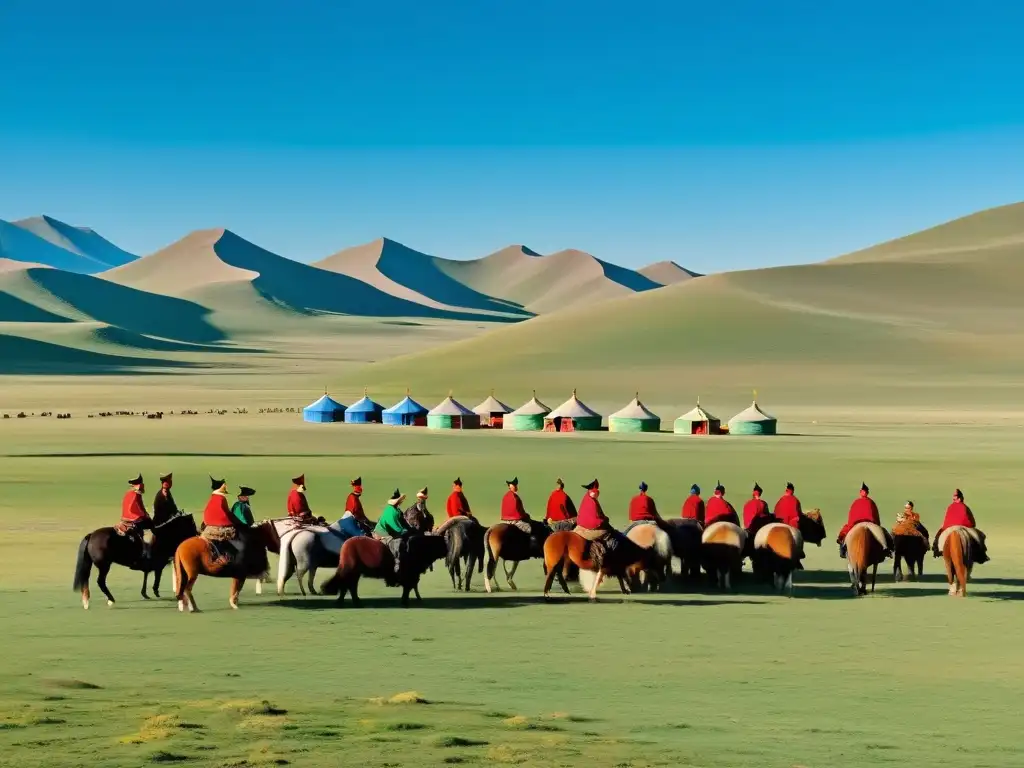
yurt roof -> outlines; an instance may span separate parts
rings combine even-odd
[[[661,420],[658,416],[645,407],[637,395],[632,402],[620,410],[610,415],[610,418],[644,420]]]
[[[374,401],[364,394],[364,396],[358,401],[347,408],[345,412],[352,412],[356,413],[365,412],[373,412],[378,410],[382,410],[382,406]]]
[[[588,407],[579,400],[574,389],[571,398],[547,415],[550,418],[569,418],[600,417],[600,415]]]
[[[771,421],[776,421],[776,418],[766,413],[760,408],[755,400],[749,407],[732,418],[731,421],[760,422]]]
[[[434,408],[429,411],[429,415],[464,416],[472,416],[476,415],[475,413],[456,401],[450,394],[449,396]]]
[[[326,393],[316,401],[305,408],[304,411],[319,412],[336,412],[346,410],[344,406],[333,399]]]
[[[692,410],[681,416],[678,418],[681,420],[693,422],[701,422],[720,421],[717,417],[713,416],[698,404]]]
[[[537,399],[535,394],[531,400],[519,408],[511,412],[511,416],[525,416],[548,415],[552,410]]]
[[[407,395],[402,401],[384,410],[384,412],[391,414],[424,414],[428,412],[426,408]]]
[[[513,412],[509,406],[498,400],[492,395],[475,407],[473,411],[478,414],[483,416],[487,416],[493,413],[498,413],[507,414]]]

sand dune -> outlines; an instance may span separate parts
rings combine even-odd
[[[14,224],[63,249],[96,262],[104,269],[120,266],[135,260],[136,256],[125,251],[104,238],[90,228],[72,226],[51,217],[43,215],[13,222]]]
[[[111,354],[57,344],[0,331],[0,374],[33,375],[77,375],[110,374],[127,375],[152,371],[190,368],[188,363],[167,359]]]
[[[702,275],[681,266],[673,261],[660,261],[639,269],[638,273],[663,286],[683,282]]]
[[[34,264],[38,264],[82,274],[92,274],[107,269],[106,265],[90,257],[58,246],[15,224],[0,219],[0,258]]]

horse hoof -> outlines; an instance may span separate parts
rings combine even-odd
[[[158,590],[154,589],[153,594],[154,597],[158,599],[160,598],[160,594]]]
[[[238,604],[234,602],[229,602],[230,607],[234,610],[238,610]]]
[[[113,607],[115,604],[113,600],[109,600],[108,598],[107,602],[107,606],[109,607]]]
[[[143,599],[148,600],[150,599],[150,597],[146,592],[142,592],[141,595]]]
[[[179,600],[178,603],[178,608],[179,612],[184,612],[185,610],[185,605],[183,600]]]
[[[83,607],[85,610],[89,610],[89,606],[90,604],[88,599],[82,599]]]

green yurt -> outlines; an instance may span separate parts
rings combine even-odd
[[[775,435],[777,428],[777,419],[761,410],[755,399],[750,407],[733,417],[728,424],[729,433],[741,435]]]
[[[480,416],[453,399],[451,393],[447,398],[427,413],[427,427],[431,429],[478,429],[480,425]]]
[[[661,427],[661,419],[642,404],[637,393],[633,401],[623,408],[609,416],[609,432],[659,432]]]
[[[694,435],[708,435],[721,434],[721,420],[709,413],[699,405],[699,398],[696,407],[676,419],[674,425],[675,434]]]
[[[535,391],[532,399],[524,405],[508,414],[503,419],[502,429],[512,431],[541,431],[544,427],[544,419],[552,410],[538,400]]]
[[[544,431],[564,433],[582,431],[597,431],[601,429],[602,423],[602,416],[591,409],[579,400],[575,388],[570,399],[544,417]]]

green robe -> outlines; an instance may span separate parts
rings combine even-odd
[[[250,504],[239,500],[234,503],[231,510],[232,516],[241,524],[247,527],[251,527],[254,523],[254,519],[251,510]]]
[[[404,513],[396,506],[386,504],[383,510],[374,531],[375,534],[385,537],[399,537],[411,529],[404,517]]]

